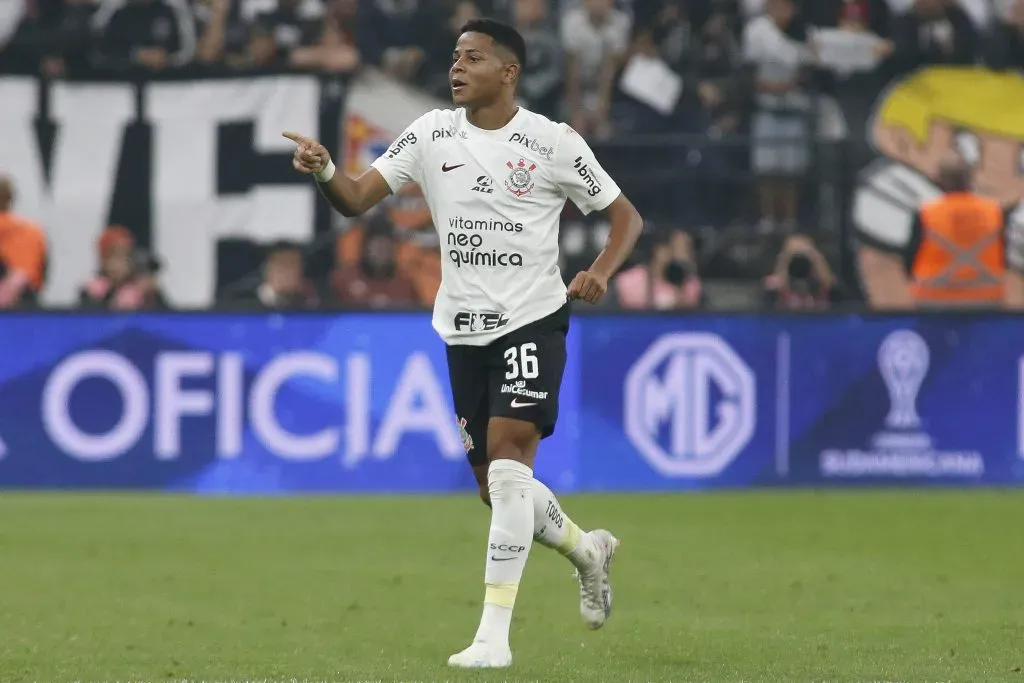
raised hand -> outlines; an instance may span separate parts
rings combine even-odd
[[[295,132],[286,131],[281,134],[296,143],[297,146],[293,157],[293,166],[297,171],[307,174],[318,174],[325,170],[331,162],[330,154],[324,146],[315,140]]]

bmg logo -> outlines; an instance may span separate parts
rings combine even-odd
[[[661,337],[640,357],[627,374],[625,385],[625,427],[628,438],[650,465],[662,475],[670,477],[712,477],[722,472],[750,442],[756,426],[756,396],[755,377],[745,362],[718,335],[703,333],[676,333]]]

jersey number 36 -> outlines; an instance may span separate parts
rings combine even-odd
[[[511,380],[521,378],[526,379],[532,379],[538,376],[539,371],[537,358],[535,354],[537,347],[534,342],[527,342],[518,347],[514,346],[508,348],[503,354],[508,368],[504,378]]]

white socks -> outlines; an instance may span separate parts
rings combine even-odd
[[[507,646],[512,615],[519,585],[533,540],[558,551],[580,569],[591,567],[598,553],[590,536],[584,532],[565,514],[551,490],[533,477],[532,469],[517,461],[502,459],[492,461],[488,469],[488,484],[492,514],[488,543],[485,576],[485,595],[483,613],[474,641]]]
[[[553,492],[540,481],[532,479],[532,490],[534,525],[534,538],[541,544],[557,551],[579,568],[589,567],[596,558],[596,549],[589,535],[582,531],[562,510]]]
[[[532,543],[534,531],[533,473],[530,467],[513,460],[502,459],[491,462],[488,471],[488,484],[492,513],[486,560],[484,610],[474,641],[503,645],[508,644],[512,613],[519,585]]]

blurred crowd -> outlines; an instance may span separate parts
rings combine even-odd
[[[731,165],[746,170],[756,181],[757,217],[752,223],[770,257],[760,292],[765,307],[817,309],[857,298],[856,285],[841,284],[819,243],[823,236],[803,218],[801,190],[813,172],[813,141],[829,134],[852,140],[858,164],[871,161],[864,130],[877,94],[892,78],[930,64],[985,64],[997,69],[1024,69],[1024,0],[475,0],[5,0],[0,3],[0,71],[34,73],[53,79],[123,71],[296,69],[345,74],[370,64],[417,88],[445,98],[452,45],[463,22],[483,14],[509,20],[525,35],[529,54],[520,94],[524,106],[568,122],[598,145],[640,134],[689,134],[709,141],[749,139],[736,153],[729,147],[682,148],[681,166],[694,163],[696,151],[702,170]],[[304,264],[305,245],[284,243],[267,246],[259,282],[229,300],[272,308],[347,305],[381,308],[431,306],[438,285],[440,260],[435,246],[410,245],[406,235],[431,230],[421,197],[400,195],[338,239],[334,268],[311,278]],[[684,191],[688,206],[712,205],[701,216],[660,223],[646,232],[636,259],[615,278],[606,305],[626,309],[691,309],[709,305],[699,252],[702,224],[723,222],[735,201],[710,191],[695,199]],[[113,225],[100,240],[101,271],[82,287],[82,305],[129,309],[167,305],[158,285],[159,262],[133,248],[130,230]],[[8,278],[16,270],[14,238],[3,236],[14,220],[0,221],[0,254]],[[33,298],[33,274],[17,280],[25,301]],[[12,284],[0,290],[0,306],[19,301]],[[12,215],[13,189],[7,207],[0,206],[0,217]],[[601,243],[589,235],[576,242]],[[399,230],[403,221],[417,230]],[[567,278],[577,264],[567,262]]]

